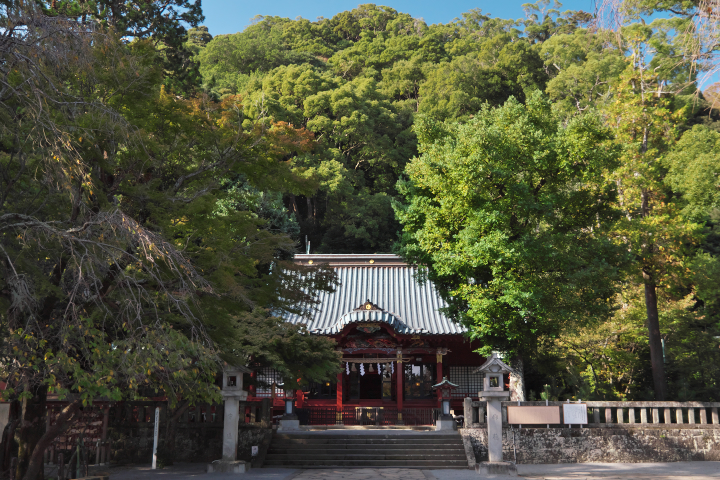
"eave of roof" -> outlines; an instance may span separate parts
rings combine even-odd
[[[416,280],[417,267],[406,264],[400,257],[391,254],[329,255],[296,255],[295,262],[316,265],[325,264],[335,269],[341,284],[334,293],[320,292],[319,303],[309,318],[298,315],[288,315],[287,320],[295,324],[306,323],[309,331],[316,334],[333,335],[340,333],[347,324],[363,321],[388,323],[398,334],[425,335],[459,335],[467,331],[438,311],[446,305],[431,282],[427,281],[421,284]],[[356,312],[357,308],[368,300],[377,305],[383,311],[369,312]]]

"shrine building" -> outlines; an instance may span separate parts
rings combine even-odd
[[[296,407],[301,420],[309,424],[351,424],[358,420],[358,411],[371,410],[377,423],[386,425],[401,424],[429,425],[436,418],[440,394],[431,388],[445,377],[459,387],[452,393],[451,407],[460,414],[464,397],[477,398],[482,386],[482,376],[472,373],[486,360],[473,351],[480,345],[464,337],[465,330],[441,313],[440,309],[446,305],[431,282],[420,282],[416,279],[417,267],[405,263],[400,257],[390,254],[345,255],[341,254],[305,254],[295,256],[295,262],[305,265],[326,264],[336,271],[340,284],[333,293],[322,292],[310,316],[292,315],[285,319],[294,324],[305,323],[310,334],[327,336],[334,339],[342,355],[342,371],[334,382],[312,383],[296,394]],[[282,381],[272,369],[260,369],[254,373],[256,387],[251,387],[249,400],[272,397],[275,410],[282,408],[285,392],[278,386]]]

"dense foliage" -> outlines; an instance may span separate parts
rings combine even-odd
[[[667,396],[666,378],[686,398],[720,398],[714,365],[719,359],[719,327],[712,301],[705,300],[716,253],[714,169],[719,165],[711,135],[717,134],[714,111],[706,109],[703,97],[693,97],[698,64],[676,60],[697,52],[688,42],[696,4],[618,3],[626,22],[613,32],[596,29],[600,19],[584,12],[561,11],[560,4],[545,1],[527,5],[525,20],[500,20],[476,9],[447,24],[430,25],[384,6],[367,5],[315,22],[263,16],[241,33],[217,36],[198,54],[205,89],[218,98],[238,93],[247,100],[244,113],[249,121],[285,121],[315,132],[315,148],[292,159],[321,185],[311,196],[286,194],[283,201],[298,221],[301,242],[308,237],[313,251],[358,253],[396,250],[425,266],[450,303],[448,313],[469,326],[471,335],[486,341],[487,348],[521,353],[526,360],[528,394],[538,396],[545,382],[566,395],[584,394],[584,398],[647,398]],[[559,151],[553,161],[545,143],[529,143],[520,106],[538,90],[545,93],[554,113],[545,113],[566,132],[593,117],[611,129],[585,148],[585,155],[617,156],[617,163],[594,168],[594,178],[545,176],[512,152],[498,147],[506,141],[564,169]],[[578,223],[567,227],[565,248],[580,248],[577,254],[561,256],[568,264],[551,265],[552,252],[566,251],[544,238],[563,226],[551,211],[564,211],[569,197],[556,196],[550,204],[534,196],[506,200],[490,195],[498,185],[530,182],[534,177],[566,183],[565,189],[602,187],[603,216],[576,208]],[[491,133],[486,124],[500,125],[500,110],[520,125],[517,140]],[[480,167],[508,172],[506,179],[478,180]],[[507,238],[503,255],[485,250]],[[547,128],[531,138],[554,137]],[[651,24],[640,16],[660,13]],[[483,148],[488,148],[486,164],[481,162]],[[524,218],[511,205],[525,208]],[[558,282],[542,282],[554,274]],[[389,207],[398,202],[396,216]]]
[[[490,348],[521,354],[525,361],[528,395],[536,397],[550,384],[554,393],[585,398],[720,398],[715,365],[720,362],[720,326],[712,294],[718,250],[717,224],[717,116],[697,90],[697,73],[711,69],[713,36],[698,42],[697,3],[617,1],[605,12],[562,11],[560,4],[543,1],[527,5],[524,20],[501,20],[476,9],[449,23],[431,25],[388,7],[368,4],[317,22],[262,16],[241,33],[215,36],[198,54],[204,89],[219,99],[237,94],[243,97],[246,122],[284,121],[315,133],[313,149],[292,158],[320,187],[310,195],[284,194],[284,204],[297,220],[300,243],[309,240],[312,252],[399,252],[422,264],[448,300],[450,313]],[[598,203],[570,206],[574,190],[596,193]],[[530,120],[537,108],[521,109],[530,97],[545,110],[545,128]],[[606,158],[587,174],[559,175],[565,168],[580,168],[592,159]],[[560,150],[562,143],[574,130],[579,154]],[[525,188],[525,194],[492,196],[502,185]],[[553,187],[560,193],[548,201],[540,192]],[[566,224],[565,209],[574,209],[576,223]],[[563,232],[563,248],[552,237]],[[477,177],[485,169],[494,174],[489,178]],[[604,30],[609,17],[614,31]],[[507,132],[496,130],[507,121]],[[652,23],[642,16],[656,14]]]
[[[11,424],[20,450],[19,478],[38,479],[42,449],[85,404],[98,397],[141,398],[162,393],[175,401],[177,415],[191,402],[215,398],[214,378],[222,361],[274,366],[288,382],[331,379],[337,365],[333,344],[280,321],[279,312],[311,308],[315,292],[335,287],[331,271],[302,269],[291,262],[296,251],[339,253],[397,252],[422,265],[449,303],[447,311],[489,350],[499,350],[523,360],[529,398],[720,400],[720,122],[699,88],[698,75],[713,70],[714,37],[699,38],[698,2],[610,1],[618,10],[607,16],[565,10],[548,0],[526,5],[525,19],[503,20],[475,8],[449,23],[431,25],[388,7],[369,4],[317,21],[260,16],[241,33],[214,36],[203,26],[200,0],[1,1],[0,6],[0,297],[2,377],[9,384],[5,396],[24,406]],[[72,400],[57,429],[47,432],[36,419],[49,392]],[[716,103],[718,87],[709,87],[706,98]],[[621,19],[610,32],[602,18]]]

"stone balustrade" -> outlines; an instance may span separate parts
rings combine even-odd
[[[588,410],[588,424],[584,427],[595,428],[626,426],[633,426],[689,429],[720,428],[720,419],[719,414],[720,402],[654,402],[634,401],[624,402],[602,401],[581,402],[586,405]],[[464,404],[464,416],[466,428],[485,428],[486,418],[486,401],[476,401],[466,398]],[[526,402],[502,402],[503,425],[507,426],[507,405],[534,406],[560,406],[567,402],[553,401],[530,401]],[[550,426],[561,427],[567,425],[561,424]],[[562,421],[562,407],[560,411]]]

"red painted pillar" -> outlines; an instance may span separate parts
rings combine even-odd
[[[255,397],[256,393],[256,387],[255,382],[257,378],[257,371],[253,371],[250,373],[250,377],[251,381],[248,389],[249,395],[247,396]]]
[[[403,408],[403,399],[404,381],[403,362],[396,362],[395,370],[396,378],[396,393],[398,416],[398,425],[403,425],[404,424],[402,416]]]
[[[442,355],[438,353],[436,356],[436,362],[437,360],[436,367],[437,371],[436,372],[437,377],[436,378],[436,383],[440,383],[443,378],[443,372]],[[439,388],[436,393],[438,401],[438,408],[441,408],[441,402],[442,394]]]
[[[343,390],[344,372],[342,372],[337,374],[336,395],[336,424],[341,425],[343,424]]]

